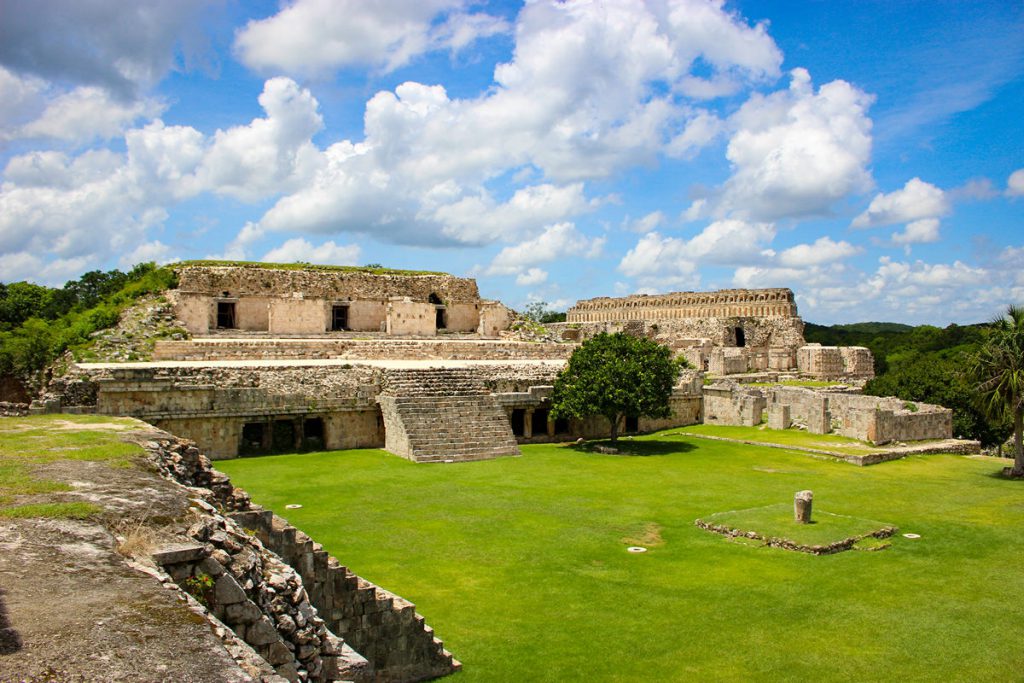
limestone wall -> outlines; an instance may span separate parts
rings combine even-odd
[[[567,322],[572,323],[640,320],[655,321],[695,318],[748,317],[794,317],[798,314],[792,290],[786,289],[743,290],[739,289],[709,292],[677,292],[661,295],[637,295],[619,298],[602,297],[581,301],[567,311]]]
[[[293,298],[297,295],[308,299],[341,300],[347,299],[384,301],[395,296],[408,296],[425,302],[431,294],[436,294],[445,304],[458,303],[476,303],[480,298],[475,280],[443,274],[415,275],[391,274],[373,274],[368,272],[307,269],[299,270],[238,266],[184,266],[176,269],[179,291],[217,297],[226,292],[235,297],[268,296]]]
[[[479,310],[479,326],[477,331],[482,337],[493,338],[497,337],[501,331],[508,330],[514,318],[511,309],[496,301],[482,301]]]
[[[797,366],[801,374],[808,377],[823,379],[835,379],[852,377],[859,378],[869,378],[874,376],[873,357],[869,349],[862,347],[842,347],[822,346],[818,344],[807,344],[797,349]]]
[[[703,387],[703,422],[709,424],[755,426],[762,422],[763,414],[767,407],[767,403],[762,393],[755,389],[744,387],[731,383],[726,384],[720,383]]]
[[[399,336],[423,336],[436,334],[436,306],[428,303],[413,301],[407,298],[389,300],[387,307],[386,330],[388,335]]]
[[[570,356],[576,345],[511,341],[488,341],[481,343],[469,340],[437,339],[378,339],[323,338],[319,339],[217,339],[156,342],[153,354],[154,360],[187,360],[194,361],[240,359],[244,360],[295,359],[429,360],[563,360]]]

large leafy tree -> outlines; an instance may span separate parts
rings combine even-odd
[[[992,416],[1011,414],[1014,433],[1014,464],[1010,473],[1016,477],[1024,477],[1024,443],[1022,435],[1024,431],[1024,306],[1010,305],[1005,315],[993,321],[989,333],[972,361],[971,368],[983,406]]]
[[[670,416],[669,400],[683,363],[673,360],[670,349],[650,340],[621,333],[611,334],[602,333],[583,343],[571,356],[566,367],[556,379],[552,404],[552,416],[556,418],[570,417],[581,418],[600,415],[608,419],[610,426],[610,439],[616,441],[621,418],[644,416],[658,418]]]

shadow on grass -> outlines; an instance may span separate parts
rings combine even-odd
[[[639,457],[661,456],[684,453],[696,450],[696,446],[690,443],[678,441],[638,440],[625,440],[621,439],[615,442],[609,440],[589,441],[579,445],[575,444],[570,444],[565,447],[581,453],[604,455],[634,456]]]

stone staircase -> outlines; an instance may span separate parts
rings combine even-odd
[[[477,374],[472,369],[431,368],[411,370],[386,370],[382,384],[383,392],[378,398],[385,424],[386,450],[416,462],[471,461],[520,454],[506,412],[489,392]]]

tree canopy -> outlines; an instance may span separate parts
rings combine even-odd
[[[610,437],[613,442],[618,437],[619,424],[623,417],[641,417],[661,418],[670,416],[669,398],[685,361],[674,360],[668,348],[648,339],[635,337],[622,333],[610,334],[602,333],[587,341],[574,351],[566,367],[556,379],[551,411],[553,418],[603,416],[610,422]]]
[[[1011,472],[1013,476],[1024,477],[1024,380],[1024,306],[1010,305],[1005,316],[994,320],[986,337],[971,363],[971,373],[976,381],[982,406],[992,416],[1011,414],[1014,434],[1014,464]]]

